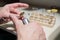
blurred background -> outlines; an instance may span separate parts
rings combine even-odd
[[[60,9],[60,0],[0,0],[0,6],[4,6],[5,4],[17,2],[22,2],[27,3],[31,5],[31,4],[39,7],[50,8],[56,8]]]
[[[6,4],[17,2],[19,2],[19,0],[0,0],[0,6],[4,6]]]
[[[2,6],[9,3],[17,2],[21,2],[28,3],[34,5],[36,5],[40,7],[45,7],[48,8],[46,7],[51,8],[57,8],[55,7],[60,8],[60,3],[59,5],[60,1],[60,0],[0,0],[0,6]]]

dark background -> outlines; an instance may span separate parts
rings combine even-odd
[[[18,38],[16,36],[0,28],[0,40],[16,40]]]
[[[19,0],[0,0],[0,6],[4,6],[6,4],[17,2],[19,2]]]
[[[60,0],[0,0],[0,6],[4,6],[6,4],[17,2],[24,2],[25,4],[25,2],[31,5],[31,4],[35,6],[47,8],[56,8],[60,9]]]

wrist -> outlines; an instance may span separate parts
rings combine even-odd
[[[0,20],[2,18],[2,14],[1,11],[2,7],[0,7]]]

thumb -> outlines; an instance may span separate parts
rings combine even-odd
[[[10,15],[10,17],[14,24],[17,30],[19,30],[23,25],[22,21],[18,19],[15,15]]]
[[[16,28],[17,34],[17,39],[21,39],[21,33],[20,35],[21,27],[23,27],[23,25],[22,21],[18,19],[15,15],[10,15],[10,17],[14,24]]]

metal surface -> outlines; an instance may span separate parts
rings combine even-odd
[[[28,24],[29,22],[30,21],[26,18],[25,18],[22,20],[23,24]]]

